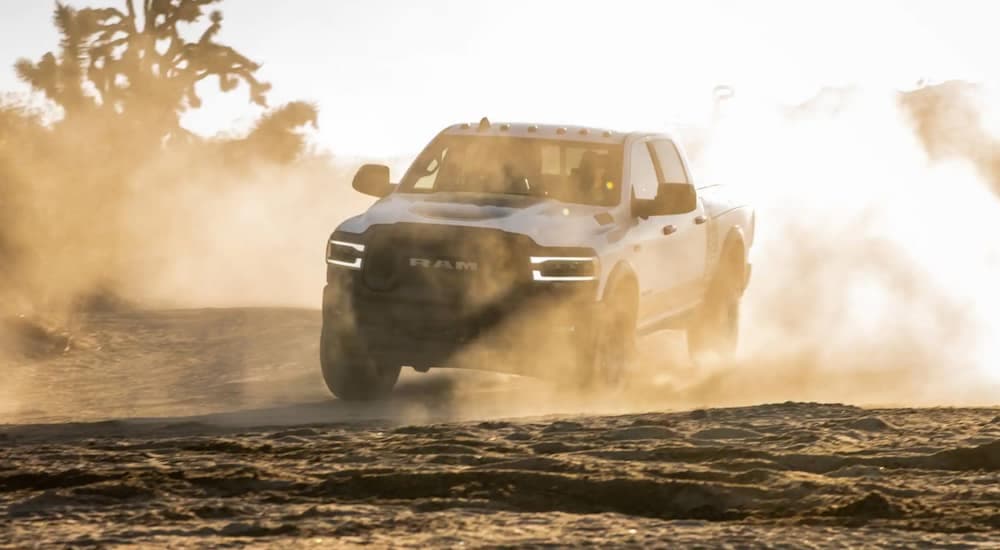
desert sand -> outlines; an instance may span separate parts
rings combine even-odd
[[[137,544],[163,546],[251,545],[510,546],[530,545],[667,546],[905,546],[996,547],[1000,542],[1000,408],[864,408],[850,405],[792,402],[721,408],[694,407],[664,386],[647,385],[644,393],[614,397],[572,396],[536,379],[470,371],[406,372],[393,398],[383,403],[349,404],[328,396],[316,364],[319,312],[293,309],[218,309],[93,314],[81,320],[63,352],[27,338],[7,365],[0,387],[0,547]]]

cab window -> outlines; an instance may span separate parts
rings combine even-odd
[[[435,139],[415,161],[400,184],[400,191],[425,193],[454,192],[505,195],[523,195],[589,205],[612,206],[620,203],[623,148],[619,144],[575,142],[567,140],[547,140],[531,138],[479,136],[445,136]]]
[[[678,151],[676,147],[671,141],[665,140],[659,140],[652,143],[653,149],[656,155],[659,170],[658,175],[660,183],[681,183],[686,184],[690,182]]]
[[[634,197],[638,199],[655,199],[658,186],[658,179],[647,142],[633,144],[630,154],[630,178]]]
[[[441,164],[446,158],[449,150],[446,148],[441,150],[440,157],[433,157],[422,169],[423,175],[417,178],[413,185],[414,189],[425,190],[434,188]]]

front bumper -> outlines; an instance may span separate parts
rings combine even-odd
[[[382,364],[410,366],[422,370],[434,367],[482,367],[483,356],[496,359],[486,368],[516,373],[534,372],[537,368],[529,359],[539,354],[524,352],[581,347],[592,341],[591,332],[596,309],[596,283],[533,283],[513,288],[489,304],[467,307],[434,299],[416,300],[370,290],[363,283],[358,271],[336,270],[324,289],[323,306],[324,329],[355,340],[371,358]]]

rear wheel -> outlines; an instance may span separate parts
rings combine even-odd
[[[708,358],[725,359],[730,358],[736,351],[739,339],[740,302],[743,286],[742,254],[730,253],[711,284],[705,300],[697,316],[688,328],[686,334],[689,353],[696,362]]]
[[[321,335],[320,350],[320,360],[324,380],[329,390],[338,398],[349,401],[367,401],[387,397],[392,391],[400,375],[401,367],[397,365],[393,367],[379,364],[369,356],[363,346],[355,337],[324,324]]]

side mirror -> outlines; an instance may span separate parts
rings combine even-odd
[[[391,192],[393,187],[390,181],[390,171],[388,166],[376,164],[365,164],[359,168],[353,179],[352,185],[355,190],[361,193],[379,198],[387,196]]]
[[[693,185],[676,183],[659,184],[656,197],[652,199],[638,199],[634,202],[633,209],[634,216],[645,218],[652,216],[685,214],[694,211],[697,207],[697,196]]]

